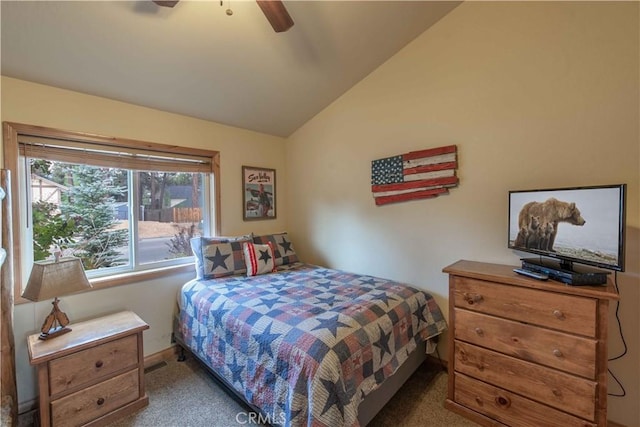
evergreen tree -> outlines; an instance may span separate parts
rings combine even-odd
[[[62,213],[71,218],[77,218],[75,241],[71,246],[75,255],[83,260],[84,267],[88,270],[116,266],[124,263],[121,252],[117,249],[124,247],[128,244],[128,230],[115,230],[116,222],[114,205],[117,197],[121,197],[125,193],[125,189],[116,185],[114,181],[117,175],[108,168],[68,165],[65,176],[68,182],[64,183],[70,188],[66,195],[66,199],[61,206]]]

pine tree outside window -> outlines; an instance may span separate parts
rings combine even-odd
[[[14,187],[21,198],[13,201],[27,207],[19,210],[19,220],[13,223],[19,227],[13,233],[21,242],[18,258],[24,283],[31,262],[49,258],[54,251],[61,250],[63,255],[80,257],[93,284],[113,280],[119,284],[128,282],[127,275],[135,275],[139,280],[144,278],[141,274],[189,265],[194,261],[188,239],[198,236],[215,234],[218,228],[217,204],[218,152],[93,136],[50,130],[48,136],[30,134],[28,125],[14,125],[18,129],[15,133]],[[22,126],[28,131],[20,132]]]

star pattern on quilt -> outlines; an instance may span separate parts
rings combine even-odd
[[[286,287],[290,286],[290,284],[286,283],[273,283],[269,286],[277,291],[277,293],[282,293],[279,291],[281,291]]]
[[[229,310],[224,308],[226,303],[226,301],[224,301],[219,308],[214,311],[213,311],[212,315],[213,319],[214,327],[219,328],[217,327],[221,328],[225,325],[224,324],[222,319],[225,314],[231,310]]]
[[[317,319],[321,323],[311,330],[328,329],[332,333],[335,338],[337,335],[337,329],[340,327],[350,328],[349,325],[339,321],[339,314],[336,314],[336,316],[331,318],[325,319]]]
[[[422,305],[417,306],[419,307],[412,313],[417,317],[418,321],[418,326],[419,326],[421,321],[427,323],[427,319],[425,317],[424,310]]]
[[[392,331],[389,331],[389,333],[385,334],[384,331],[380,325],[378,325],[379,330],[380,334],[379,340],[372,344],[380,349],[380,359],[382,359],[385,353],[392,353],[389,346],[389,341],[391,337]]]
[[[257,304],[260,305],[264,305],[268,307],[271,310],[275,304],[276,304],[280,302],[281,303],[279,296],[274,298],[269,298],[271,299],[264,298],[260,298],[261,304]]]
[[[238,364],[237,359],[235,354],[234,353],[233,360],[233,364],[227,364],[232,374],[232,382],[235,383],[236,381],[239,382],[242,387],[244,387],[244,384],[242,378],[242,372],[244,369],[244,365],[242,364]]]
[[[335,406],[343,417],[344,415],[344,405],[341,398],[344,394],[340,387],[335,383],[333,381],[321,378],[321,381],[328,393],[327,400],[321,414],[323,414],[328,411],[331,407]]]
[[[331,307],[334,305],[336,296],[334,295],[332,295],[328,297],[317,297],[319,303],[328,305]]]
[[[212,272],[218,267],[223,267],[223,268],[228,270],[227,266],[226,265],[226,259],[232,254],[222,255],[221,253],[219,249],[220,248],[216,248],[216,253],[212,256],[206,256],[206,260],[207,259],[212,262],[211,272]]]
[[[299,415],[304,412],[302,411],[304,410],[290,410],[290,418],[288,418],[292,421]],[[280,405],[284,412],[285,411],[286,413],[286,405]]]
[[[329,280],[318,280],[313,283],[317,286],[315,287],[323,287],[329,290],[333,287],[334,287],[334,284]]]
[[[376,281],[374,278],[361,278],[363,279],[359,279],[362,286],[363,285],[375,286],[377,282]]]
[[[272,359],[274,356],[271,348],[271,344],[276,338],[280,337],[280,334],[271,334],[271,327],[274,323],[270,323],[267,327],[262,333],[258,334],[253,334],[252,336],[257,342],[259,347],[258,352],[258,359],[266,352]]]
[[[381,292],[379,293],[370,295],[374,298],[374,299],[383,302],[386,306],[390,307],[389,302],[390,299],[394,300],[398,300],[392,296],[391,296],[386,292]]]

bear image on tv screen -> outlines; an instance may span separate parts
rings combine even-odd
[[[579,226],[583,226],[586,222],[575,203],[562,201],[552,197],[543,202],[537,202],[533,201],[525,204],[520,211],[518,219],[518,225],[520,230],[516,239],[515,245],[523,247],[537,249],[552,252],[557,232],[557,227],[560,222],[566,222],[573,225]]]

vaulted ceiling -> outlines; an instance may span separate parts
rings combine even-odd
[[[295,24],[288,32],[275,33],[255,1],[181,1],[173,8],[160,7],[150,1],[3,1],[1,5],[1,67],[2,75],[167,111],[278,136],[289,135],[458,5],[458,1],[284,1]]]

